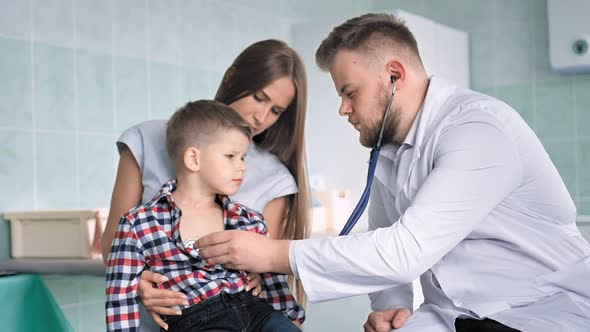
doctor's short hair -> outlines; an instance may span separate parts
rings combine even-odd
[[[175,166],[182,164],[185,150],[191,146],[204,146],[213,143],[219,133],[223,133],[224,130],[235,129],[244,134],[247,139],[251,141],[252,135],[249,124],[237,113],[229,107],[219,102],[210,100],[199,100],[189,102],[175,112],[167,122],[166,131],[166,148],[171,159]]]
[[[317,50],[315,57],[317,65],[324,71],[328,71],[332,65],[334,58],[338,51],[343,50],[355,51],[372,56],[378,56],[377,51],[388,46],[400,55],[422,66],[422,62],[420,56],[416,39],[412,33],[401,19],[393,14],[381,13],[371,13],[353,18],[334,28],[327,38],[324,39]]]

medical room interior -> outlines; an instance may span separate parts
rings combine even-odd
[[[355,16],[373,12],[396,13],[415,34],[427,74],[444,77],[460,86],[497,98],[515,109],[539,138],[563,180],[576,207],[578,229],[590,242],[590,49],[590,0],[579,0],[224,0],[0,0],[0,179],[6,190],[0,192],[0,309],[1,331],[105,331],[105,266],[100,256],[100,239],[108,214],[119,158],[116,141],[124,130],[145,120],[169,118],[175,110],[189,101],[213,98],[225,70],[242,49],[256,41],[273,38],[285,41],[302,56],[308,75],[308,107],[305,137],[313,211],[311,238],[337,236],[364,189],[369,150],[358,143],[358,132],[337,112],[341,102],[329,74],[318,69],[314,57],[316,49],[333,27]],[[304,331],[361,331],[371,309],[367,294],[307,305]],[[368,230],[366,211],[353,232]],[[415,282],[414,308],[421,304],[419,284]]]

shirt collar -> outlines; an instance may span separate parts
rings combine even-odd
[[[437,76],[431,76],[424,101],[412,124],[412,125],[404,141],[401,145],[393,143],[383,146],[380,154],[389,159],[394,160],[397,154],[410,147],[420,147],[430,127],[436,116],[437,111],[441,108],[449,96],[457,87]]]
[[[424,108],[423,105],[422,105],[416,116],[408,133],[402,145],[406,145],[412,147],[415,145],[417,137],[417,129],[419,125],[423,108]]]
[[[175,191],[177,187],[177,183],[176,179],[171,179],[164,183],[157,194],[148,204],[149,207],[151,207],[157,203],[163,200],[167,202],[170,206],[174,206],[174,201],[172,197],[172,192],[174,192]]]

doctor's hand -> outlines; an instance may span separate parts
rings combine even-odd
[[[369,314],[367,321],[363,326],[365,332],[389,332],[392,328],[396,329],[402,327],[408,318],[411,314],[411,311],[407,308],[403,308],[399,309],[391,309],[383,311],[375,311]]]
[[[263,273],[261,272],[291,273],[288,254],[290,241],[286,240],[273,240],[261,234],[247,231],[237,230],[229,230],[209,234],[201,238],[195,243],[199,250],[199,255],[205,259],[209,264],[221,264],[227,268],[245,271]]]

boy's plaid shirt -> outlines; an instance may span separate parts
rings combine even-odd
[[[141,273],[146,269],[166,276],[170,279],[156,287],[178,291],[187,295],[189,306],[201,302],[222,292],[235,293],[243,291],[247,283],[247,272],[227,269],[219,265],[210,265],[199,256],[197,250],[186,249],[181,240],[179,230],[181,212],[173,200],[171,194],[176,188],[176,180],[169,180],[154,199],[129,211],[121,219],[107,260],[106,317],[108,331],[139,331],[139,301],[137,291]],[[287,276],[280,274],[262,273],[262,289],[268,303],[291,319],[303,322],[305,317],[303,308],[297,304],[288,287]],[[225,229],[239,229],[267,235],[267,228],[261,214],[232,201],[223,195],[219,200],[223,207]]]

